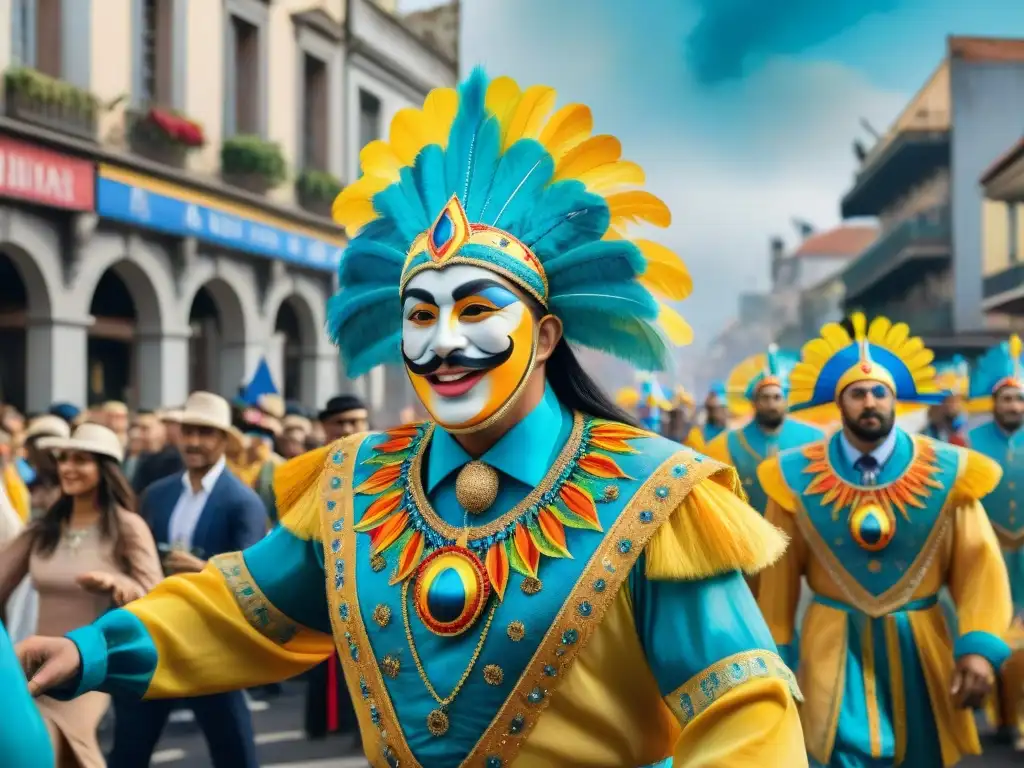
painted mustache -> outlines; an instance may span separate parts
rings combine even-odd
[[[447,364],[452,367],[470,370],[485,370],[497,367],[507,361],[512,355],[514,344],[511,338],[509,338],[509,345],[503,352],[481,358],[468,356],[458,351],[453,352],[446,357],[434,356],[424,363],[418,364],[403,354],[404,361],[408,369],[414,374],[422,376],[427,376],[437,371],[442,365]]]

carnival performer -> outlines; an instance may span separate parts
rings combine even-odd
[[[985,509],[999,540],[1009,573],[1015,622],[1010,637],[1021,647],[1001,669],[998,704],[995,708],[996,721],[1010,732],[1017,749],[1024,751],[1024,645],[1021,641],[1024,634],[1024,442],[1021,428],[1024,423],[1024,372],[1022,368],[1022,343],[1020,337],[1014,336],[987,351],[977,363],[971,376],[969,396],[969,410],[976,411],[986,405],[992,414],[992,420],[971,430],[969,437],[971,447],[1000,463],[1003,468],[1002,481],[986,500]]]
[[[404,109],[394,117],[389,138],[363,148],[361,178],[340,194],[333,211],[352,237],[340,266],[340,291],[329,304],[329,327],[350,375],[358,376],[385,362],[402,363],[431,420],[378,433],[354,435],[282,466],[276,480],[283,525],[248,551],[221,557],[200,574],[168,579],[151,595],[61,639],[32,638],[19,648],[37,691],[64,679],[81,689],[116,688],[151,697],[193,695],[289,677],[323,659],[337,642],[368,758],[374,766],[643,766],[673,756],[677,766],[804,766],[806,762],[792,676],[781,660],[740,572],[755,572],[781,555],[785,539],[743,502],[734,470],[623,422],[618,411],[579,365],[568,342],[600,348],[641,368],[660,369],[690,333],[680,316],[654,298],[681,299],[690,283],[679,257],[653,242],[627,238],[633,219],[666,226],[670,215],[661,200],[638,188],[640,168],[622,159],[616,138],[591,134],[590,110],[572,103],[549,116],[554,90],[489,79],[477,69],[460,88],[431,91],[423,110]]]
[[[798,674],[807,698],[801,710],[809,754],[818,764],[834,767],[900,765],[928,768],[955,765],[963,755],[981,753],[972,711],[991,688],[993,677],[1010,652],[1002,638],[1010,622],[1009,583],[996,538],[979,500],[997,486],[1000,467],[982,454],[910,434],[894,425],[896,401],[930,403],[941,399],[930,364],[933,356],[905,325],[877,316],[869,326],[858,312],[850,318],[853,334],[834,322],[822,327],[821,337],[807,343],[790,379],[790,410],[795,412],[835,400],[842,414],[842,429],[827,439],[779,454],[761,465],[758,476],[770,499],[766,516],[792,538],[784,558],[762,574],[759,602],[779,646],[791,642],[800,577],[805,574],[815,597],[803,623]],[[959,636],[953,639],[936,596],[947,584],[958,610]]]
[[[705,421],[703,429],[703,437],[706,445],[728,428],[728,418],[727,395],[724,383],[716,381],[711,387],[704,403],[705,415]]]
[[[738,379],[735,383],[731,374],[726,393],[731,412],[743,415],[745,410],[753,416],[745,426],[723,432],[706,445],[706,454],[737,469],[750,504],[763,515],[767,506],[767,497],[757,478],[757,467],[766,459],[784,450],[822,439],[826,434],[818,427],[787,417],[787,401],[790,373],[799,359],[799,353],[780,351],[776,345],[769,345],[766,353],[755,355],[737,366]]]
[[[671,403],[672,407],[668,414],[666,436],[697,451],[703,452],[705,447],[702,430],[695,424],[696,410],[696,402],[694,397],[680,384],[675,390]]]
[[[930,437],[961,446],[967,446],[967,413],[964,402],[968,392],[970,373],[969,363],[961,356],[955,355],[951,360],[936,364],[936,384],[946,395],[941,404],[930,406],[928,414],[928,424],[922,433]]]

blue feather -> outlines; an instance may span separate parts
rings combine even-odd
[[[656,319],[659,313],[659,304],[644,287],[636,283],[593,283],[573,287],[569,293],[550,295],[549,306],[551,312],[564,320],[571,316],[585,316],[591,312],[599,312],[624,318]]]
[[[446,172],[446,187],[454,194],[459,195],[460,199],[465,204],[475,166],[475,150],[478,132],[486,117],[485,103],[488,79],[482,68],[476,68],[459,89],[459,107],[450,131],[445,160]]]
[[[395,306],[394,317],[391,323],[401,323],[400,295],[396,284],[371,288],[367,290],[361,287],[351,288],[337,292],[328,302],[328,326],[332,333],[342,333],[354,317],[375,313],[382,305],[389,304]],[[369,336],[378,336],[376,332]]]
[[[403,362],[401,347],[401,329],[371,344],[360,349],[354,354],[344,359],[346,377],[353,378],[364,375],[378,365],[399,364]]]
[[[543,263],[556,256],[581,245],[601,239],[609,227],[610,215],[606,202],[600,196],[587,192],[583,183],[573,180],[567,180],[550,185],[537,196],[533,205],[520,211],[516,220],[509,219],[507,225],[503,227],[527,245]]]
[[[343,289],[359,284],[397,284],[400,280],[406,254],[383,242],[358,236],[350,242],[343,255],[339,269],[339,282]]]
[[[499,167],[499,158],[501,154],[501,128],[497,119],[492,116],[485,119],[478,129],[474,149],[474,162],[464,200],[464,207],[471,222],[483,222],[481,212],[485,205],[496,172]]]
[[[375,195],[373,199],[374,208],[382,216],[392,221],[404,240],[410,244],[420,234],[428,229],[432,222],[425,210],[413,177],[412,170],[406,167],[401,169],[400,181],[391,185]]]
[[[446,183],[444,150],[439,145],[428,145],[418,155],[413,171],[416,187],[431,224],[447,203],[451,196]]]
[[[514,143],[502,156],[491,180],[485,201],[476,220],[502,228],[505,221],[516,221],[521,212],[533,206],[539,193],[551,181],[555,167],[553,159],[542,145],[532,139],[524,139]]]
[[[630,282],[645,271],[646,263],[640,249],[630,241],[619,240],[593,242],[573,249],[548,261],[544,265],[551,294],[562,294],[571,292],[576,285],[601,282],[607,283]]]
[[[378,345],[382,339],[401,331],[401,302],[396,285],[373,289],[368,291],[348,290],[338,292],[329,300],[327,310],[327,326],[329,337],[339,348],[344,359],[365,355],[369,359],[367,350]]]
[[[596,311],[562,318],[565,338],[571,343],[593,348],[621,359],[643,371],[662,371],[669,368],[673,359],[671,345],[660,332],[646,321],[636,318],[625,318]]]

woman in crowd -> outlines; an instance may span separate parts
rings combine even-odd
[[[113,606],[120,606],[143,595],[163,577],[154,541],[145,522],[134,513],[134,497],[121,469],[124,449],[116,435],[104,426],[84,423],[68,438],[51,437],[40,441],[40,448],[54,452],[62,495],[46,513],[0,551],[0,604],[4,603],[27,573],[39,594],[38,632],[49,635],[61,635],[98,617]],[[109,704],[106,694],[90,693],[65,703],[44,696],[36,700],[49,732],[58,768],[102,768],[105,764],[95,732]]]

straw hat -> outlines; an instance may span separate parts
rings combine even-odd
[[[208,392],[199,391],[191,393],[182,409],[168,412],[164,419],[186,426],[209,427],[230,433],[232,429],[232,419],[231,408],[228,401],[218,395]]]
[[[81,451],[111,458],[119,463],[123,462],[123,448],[119,439],[113,431],[101,425],[90,423],[85,423],[76,428],[70,437],[45,437],[39,440],[39,449],[51,451]]]
[[[66,439],[70,438],[71,434],[71,429],[68,423],[63,419],[54,415],[45,415],[35,418],[30,422],[25,434],[25,439],[27,440],[39,437],[56,437]]]

